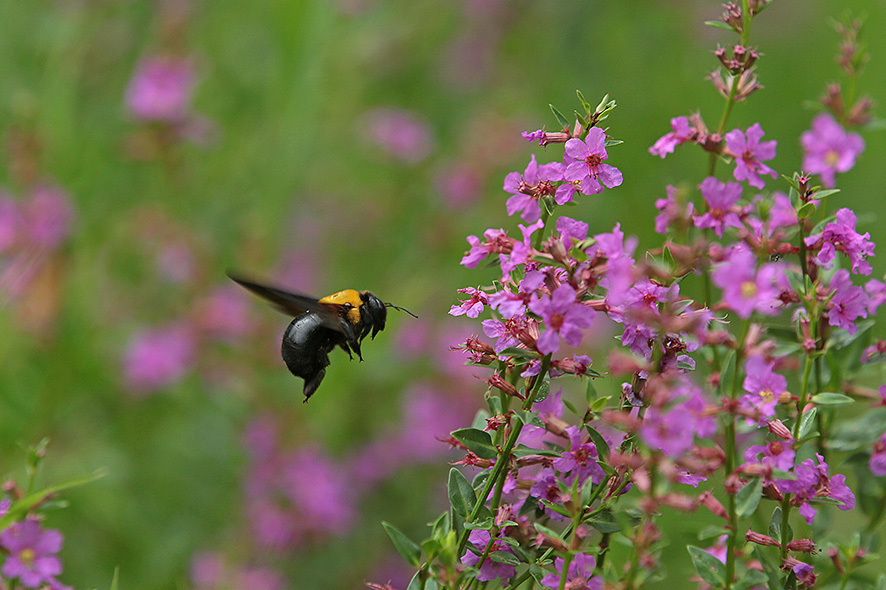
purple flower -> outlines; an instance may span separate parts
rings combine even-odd
[[[568,217],[563,216],[557,219],[556,228],[568,249],[570,242],[566,241],[571,239],[580,242],[587,238],[589,227],[587,223],[575,220]]]
[[[820,247],[820,251],[815,260],[822,266],[826,266],[834,259],[836,250],[842,252],[849,257],[853,273],[870,274],[872,270],[866,258],[874,255],[875,244],[869,240],[870,233],[859,234],[855,229],[857,219],[853,211],[847,208],[842,208],[836,213],[835,221],[827,224],[821,234],[810,236],[805,239],[806,247]]]
[[[461,259],[460,264],[469,268],[474,268],[488,255],[494,252],[504,244],[510,244],[510,239],[504,229],[495,229],[489,228],[484,233],[484,237],[486,241],[482,242],[477,237],[473,235],[466,237],[471,249]]]
[[[463,293],[469,295],[468,299],[460,302],[460,305],[452,305],[449,314],[455,316],[466,315],[470,318],[477,318],[484,309],[485,305],[489,305],[489,301],[486,293],[476,288],[468,287],[469,288],[458,289],[458,293]]]
[[[530,142],[534,142],[539,143],[545,136],[545,129],[540,129],[532,132],[522,132],[521,134],[523,138]]]
[[[764,133],[759,123],[755,123],[745,133],[738,129],[732,130],[725,135],[726,144],[727,148],[735,158],[734,178],[739,181],[746,180],[751,186],[762,189],[765,185],[759,174],[767,174],[773,177],[777,176],[776,172],[761,162],[774,158],[776,153],[776,140],[761,142]]]
[[[499,254],[500,264],[503,273],[502,283],[509,281],[510,272],[519,266],[526,263],[532,251],[531,241],[531,237],[535,230],[544,229],[544,223],[540,219],[527,227],[522,224],[518,224],[518,228],[522,231],[523,241],[513,241],[511,251],[509,255],[503,254]]]
[[[869,462],[869,467],[872,474],[879,477],[886,476],[886,433],[884,433],[878,441],[874,444]]]
[[[561,473],[569,473],[569,482],[577,479],[580,487],[589,477],[596,485],[605,480],[605,473],[597,463],[598,453],[594,444],[589,441],[583,443],[582,432],[578,426],[570,426],[564,429],[570,440],[570,449],[553,461],[553,467]]]
[[[180,379],[192,365],[195,354],[195,343],[190,326],[177,324],[165,328],[145,330],[135,335],[131,340],[124,357],[124,372],[129,386],[136,392],[142,393],[158,389]]]
[[[57,530],[43,530],[37,520],[30,518],[14,524],[0,533],[0,545],[9,553],[2,567],[2,574],[7,578],[18,578],[24,587],[35,588],[45,584],[58,585],[54,577],[62,572],[62,564],[56,554],[60,551],[63,537]]]
[[[408,164],[415,164],[427,158],[431,152],[433,145],[433,140],[428,122],[421,116],[408,110],[390,107],[381,107],[370,111],[364,115],[362,126],[368,130],[369,139],[391,156]]]
[[[461,558],[461,563],[470,566],[474,566],[478,563],[483,552],[491,537],[489,531],[480,529],[471,530],[468,540],[474,547],[473,552],[470,548]],[[515,566],[497,562],[491,559],[487,558],[481,566],[477,575],[477,580],[483,582],[492,580],[497,578],[508,579],[514,576],[516,572]],[[491,551],[499,551],[513,554],[511,547],[502,541],[494,540]]]
[[[869,297],[863,288],[852,284],[849,272],[845,269],[839,269],[831,279],[830,287],[834,290],[834,294],[830,301],[830,308],[828,314],[828,321],[830,325],[842,328],[853,334],[858,330],[855,322],[859,317],[866,318],[868,314]]]
[[[874,315],[877,310],[886,300],[886,283],[875,279],[871,279],[865,284],[864,288],[869,297],[868,308],[868,313]]]
[[[742,227],[740,218],[734,207],[741,197],[742,189],[740,184],[733,182],[728,184],[721,182],[714,177],[708,177],[700,185],[701,192],[708,206],[708,210],[702,215],[694,218],[694,223],[697,228],[711,228],[718,237],[722,237],[725,226],[737,228]]]
[[[565,587],[571,590],[603,590],[603,579],[593,575],[596,565],[595,558],[587,553],[577,553],[568,567]],[[541,581],[542,585],[555,590],[559,587],[565,560],[559,557],[554,560],[555,569],[557,573],[547,574]]]
[[[138,119],[151,122],[183,123],[188,117],[192,92],[194,85],[194,73],[190,60],[167,56],[151,56],[140,60],[126,93],[126,104],[131,114]]]
[[[749,410],[756,410],[760,412],[760,419],[756,422],[760,427],[770,418],[774,416],[779,396],[787,390],[787,381],[784,376],[774,372],[774,361],[767,362],[762,356],[757,355],[749,358],[746,363],[745,368],[746,377],[743,383],[743,389],[749,393],[741,398],[741,406]],[[752,425],[753,421],[749,419],[748,423]]]
[[[691,125],[687,117],[681,116],[670,119],[672,131],[659,138],[649,149],[650,153],[664,158],[669,154],[673,152],[676,146],[684,142],[693,141],[696,135],[696,131]]]
[[[804,151],[803,167],[807,172],[820,175],[825,186],[832,189],[835,185],[835,174],[849,171],[855,164],[855,160],[864,150],[865,144],[861,136],[855,133],[848,133],[829,113],[821,113],[812,120],[812,128],[801,135],[801,141]]]
[[[581,328],[586,328],[590,326],[595,313],[590,307],[584,305],[576,300],[576,290],[567,284],[563,284],[552,293],[551,297],[534,295],[528,304],[531,311],[542,318],[547,328],[539,337],[537,346],[538,350],[544,354],[549,354],[559,350],[559,340],[558,335],[571,346],[577,346],[581,344],[582,338]]]
[[[555,162],[538,166],[534,153],[522,176],[517,172],[509,173],[505,178],[503,189],[513,195],[507,200],[506,207],[509,215],[513,215],[519,211],[526,222],[533,223],[541,217],[541,207],[538,201],[545,196],[554,195],[556,190],[552,182],[562,180],[563,176],[563,164]]]
[[[655,231],[662,234],[667,233],[669,227],[675,224],[675,222],[684,222],[692,217],[694,207],[692,203],[681,204],[678,199],[680,192],[676,187],[669,185],[666,187],[667,197],[663,199],[657,199],[654,206],[660,211],[659,215],[655,218]]]
[[[589,195],[602,192],[604,186],[612,188],[622,184],[622,173],[616,168],[603,162],[608,156],[605,147],[605,133],[597,127],[592,127],[584,141],[576,138],[566,141],[564,161],[566,165],[564,173],[564,179],[570,182],[580,182],[582,193]]]
[[[793,440],[784,441],[782,440],[771,441],[764,445],[752,445],[744,452],[744,458],[746,463],[754,463],[759,464],[783,471],[789,471],[794,465],[794,461],[796,454],[793,448]]]
[[[817,465],[813,459],[807,459],[793,469],[797,479],[791,480],[777,480],[776,484],[782,492],[796,495],[791,500],[792,505],[799,506],[800,513],[811,526],[817,512],[809,502],[819,497],[829,497],[840,502],[839,509],[845,511],[855,507],[855,496],[845,484],[845,475],[828,476],[828,466],[820,454],[816,454]]]
[[[727,260],[716,267],[712,274],[712,281],[723,290],[723,302],[743,318],[748,318],[754,311],[766,315],[774,315],[778,313],[778,300],[779,290],[776,285],[776,281],[781,272],[778,264],[768,263],[757,269],[757,259],[753,252],[744,246],[740,245],[732,249]]]
[[[559,504],[564,503],[570,500],[570,495],[561,489],[561,480],[552,469],[542,469],[535,477],[531,478],[534,482],[530,489],[530,495],[535,498],[547,500],[551,502]],[[549,514],[553,517],[559,520],[563,517],[552,510]]]

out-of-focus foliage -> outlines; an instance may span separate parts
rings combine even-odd
[[[618,163],[626,182],[613,196],[584,199],[571,216],[591,221],[591,233],[609,231],[616,220],[642,241],[653,229],[652,205],[665,185],[699,162],[678,152],[663,164],[646,150],[688,106],[715,111],[721,100],[699,73],[715,67],[709,49],[721,33],[700,24],[722,12],[716,1],[518,2],[471,0],[452,2],[352,0],[285,2],[33,1],[0,3],[0,117],[5,165],[0,166],[0,207],[16,208],[17,228],[0,229],[0,467],[11,476],[21,463],[16,442],[51,438],[44,479],[63,480],[106,468],[108,477],[66,494],[71,507],[51,513],[47,524],[65,533],[63,581],[78,588],[107,587],[118,565],[121,588],[140,589],[195,587],[305,588],[355,588],[365,579],[402,581],[400,564],[379,522],[385,519],[417,531],[446,499],[427,496],[444,479],[447,447],[434,439],[469,421],[483,387],[447,348],[471,329],[446,314],[458,287],[475,278],[457,265],[468,236],[504,216],[501,177],[526,165],[521,131],[557,126],[546,104],[572,105],[576,86],[592,101],[607,92],[617,101]],[[839,37],[826,24],[837,10],[868,11],[870,63],[859,84],[873,96],[886,97],[885,7],[875,0],[840,3],[777,0],[753,34],[766,56],[757,71],[767,97],[740,104],[731,120],[742,128],[765,116],[767,138],[798,138],[816,112],[806,105],[821,95],[823,79],[839,75],[832,57]],[[279,337],[288,320],[232,286],[223,273],[232,267],[317,296],[348,287],[369,290],[420,315],[419,321],[391,310],[386,331],[364,345],[364,364],[335,352],[325,382],[308,405],[301,404],[301,381],[288,374],[278,357]],[[841,183],[843,203],[860,211],[882,211],[884,136],[872,133],[855,171]],[[181,83],[178,109],[152,111],[137,84],[155,59],[184,68],[161,77],[162,89]],[[801,146],[780,141],[775,167],[800,168]],[[858,225],[881,243],[886,231],[871,217]],[[874,258],[875,276],[885,268]]]

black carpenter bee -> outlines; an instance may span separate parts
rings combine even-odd
[[[371,292],[346,289],[320,299],[260,284],[229,273],[229,277],[240,285],[272,303],[279,311],[295,317],[284,332],[281,351],[283,360],[292,374],[304,379],[304,402],[308,401],[323,380],[330,361],[328,354],[338,345],[352,358],[354,352],[362,362],[361,343],[371,333],[372,338],[385,327],[388,306],[416,316],[405,309],[382,301]]]

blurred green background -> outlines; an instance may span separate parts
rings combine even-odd
[[[535,153],[541,163],[561,157],[556,145],[546,150],[521,139],[519,132],[557,126],[547,103],[570,113],[579,87],[594,105],[606,92],[620,104],[607,123],[624,144],[610,149],[610,160],[625,174],[623,187],[581,201],[568,215],[590,222],[591,234],[610,230],[617,221],[644,246],[655,245],[653,204],[668,183],[701,181],[707,158],[687,148],[661,162],[646,149],[669,129],[669,118],[698,110],[714,127],[723,102],[704,77],[717,66],[712,50],[736,37],[701,24],[723,12],[717,1],[542,2],[467,0],[455,2],[356,0],[286,2],[80,1],[0,1],[0,120],[6,165],[0,168],[0,196],[21,206],[50,185],[68,201],[55,216],[63,237],[40,251],[18,244],[0,251],[0,268],[8,282],[0,312],[0,470],[21,481],[23,454],[17,444],[51,438],[40,481],[53,482],[107,468],[106,478],[64,495],[71,507],[51,512],[46,524],[65,534],[63,581],[78,588],[105,588],[119,565],[122,588],[360,588],[364,580],[409,580],[378,522],[390,519],[417,539],[444,504],[445,462],[456,458],[433,438],[470,421],[485,389],[448,349],[480,325],[447,315],[459,287],[487,284],[494,272],[459,267],[467,236],[493,226],[514,230],[518,219],[507,219],[501,180]],[[873,57],[858,87],[881,102],[886,94],[886,6],[879,0],[777,0],[753,23],[752,42],[764,55],[756,70],[765,89],[735,109],[730,128],[761,122],[767,138],[779,140],[775,169],[789,175],[801,165],[800,134],[807,128],[825,83],[840,78],[834,58],[839,38],[827,22],[847,9],[868,16],[865,40]],[[344,288],[368,289],[419,314],[419,321],[392,311],[386,332],[364,346],[365,363],[350,362],[336,351],[325,382],[307,406],[301,403],[301,381],[286,373],[276,350],[287,319],[227,283],[225,270],[236,269],[317,296]],[[158,55],[193,74],[193,94],[175,122],[146,120],[127,101],[140,67]],[[840,202],[860,212],[860,229],[883,243],[884,133],[868,132],[866,150],[854,171],[840,179]],[[52,199],[32,205],[32,217],[52,211]],[[687,561],[668,566],[677,579],[686,576]],[[875,277],[886,271],[882,259],[874,259]]]

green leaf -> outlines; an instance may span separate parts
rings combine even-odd
[[[551,449],[535,449],[519,443],[513,450],[512,453],[514,457],[519,458],[530,456],[540,456],[558,458],[562,456],[562,453]]]
[[[764,587],[769,581],[769,576],[765,573],[761,571],[753,569],[748,569],[733,586],[733,590],[748,590],[756,586],[759,587]]]
[[[541,427],[543,428],[544,426],[539,417],[537,411],[514,410],[514,415],[525,425],[531,425]]]
[[[110,589],[111,590],[118,590],[119,578],[119,567],[115,567],[114,573],[111,584]]]
[[[758,545],[753,545],[751,552],[753,557],[761,564],[768,579],[768,584],[764,587],[771,588],[781,588],[779,573],[779,568],[771,559],[768,552],[762,550],[763,548]]]
[[[585,523],[602,533],[613,533],[621,531],[622,527],[617,521],[613,514],[609,511],[602,511],[586,520]]]
[[[502,402],[500,397],[495,395],[491,395],[487,397],[487,403],[489,407],[490,411],[492,415],[499,415],[503,413],[503,409]]]
[[[705,25],[724,30],[731,32],[734,32],[734,29],[729,25],[722,21],[705,21],[704,23]]]
[[[529,360],[538,360],[538,353],[523,348],[513,347],[508,347],[498,353],[499,356],[507,356]]]
[[[828,189],[824,190],[817,191],[810,196],[814,200],[818,200],[826,198],[834,194],[841,192],[841,189]]]
[[[477,499],[475,491],[462,473],[457,468],[452,468],[449,473],[448,486],[448,493],[450,504],[453,510],[454,514],[466,518],[476,503]]]
[[[537,387],[533,401],[535,403],[542,402],[549,396],[550,392],[550,380],[549,376],[545,375],[545,378],[543,378],[541,383]]]
[[[816,417],[818,412],[818,408],[812,408],[811,410],[803,413],[800,419],[800,426],[798,436],[798,440],[803,440],[812,434],[816,426]]]
[[[592,379],[587,379],[586,396],[586,400],[589,407],[593,404],[598,395]]]
[[[768,535],[774,539],[780,542],[782,541],[782,528],[781,530],[783,516],[782,511],[780,506],[776,506],[771,517],[768,529]],[[792,531],[789,525],[787,533],[788,542],[792,539]]]
[[[493,459],[497,456],[498,451],[492,440],[488,432],[475,428],[464,428],[451,432],[451,436],[464,445],[472,452],[479,457],[485,459]]]
[[[571,515],[567,509],[563,505],[554,503],[547,499],[542,498],[539,501],[548,508],[553,511],[565,517],[571,517]]]
[[[534,523],[534,527],[538,532],[543,534],[554,539],[561,540],[565,545],[565,541],[560,533],[552,529],[538,523]]]
[[[565,129],[570,127],[570,123],[566,118],[553,104],[548,104],[551,109],[560,126]]]
[[[842,394],[831,392],[823,392],[825,393],[820,393],[813,396],[810,401],[818,405],[837,406],[849,404],[854,402],[853,398]]]
[[[103,477],[107,474],[105,470],[97,470],[92,475],[80,478],[72,479],[65,482],[46,487],[21,498],[13,503],[10,507],[8,512],[0,519],[0,530],[3,530],[26,514],[33,508],[42,502],[49,496],[70,488],[76,487],[90,483]]]
[[[610,448],[602,435],[589,425],[585,424],[585,428],[589,435],[597,451],[599,459],[606,461],[610,453]]]
[[[736,495],[736,507],[739,518],[746,518],[752,515],[756,510],[762,497],[763,486],[763,482],[761,478],[754,478],[738,491]]]
[[[520,560],[516,556],[511,553],[503,551],[494,551],[489,553],[489,559],[496,562],[514,566],[521,565]]]
[[[697,573],[702,580],[715,587],[720,587],[724,586],[725,580],[725,568],[724,564],[711,554],[698,547],[689,545],[687,548]]]
[[[393,543],[395,548],[404,558],[411,567],[420,567],[421,551],[420,547],[395,526],[383,520],[382,525]]]
[[[436,580],[434,577],[430,576],[423,570],[418,570],[415,574],[407,587],[407,590],[438,590],[438,585]]]
[[[816,204],[809,202],[801,206],[797,213],[798,219],[807,219],[811,217],[817,210]]]

